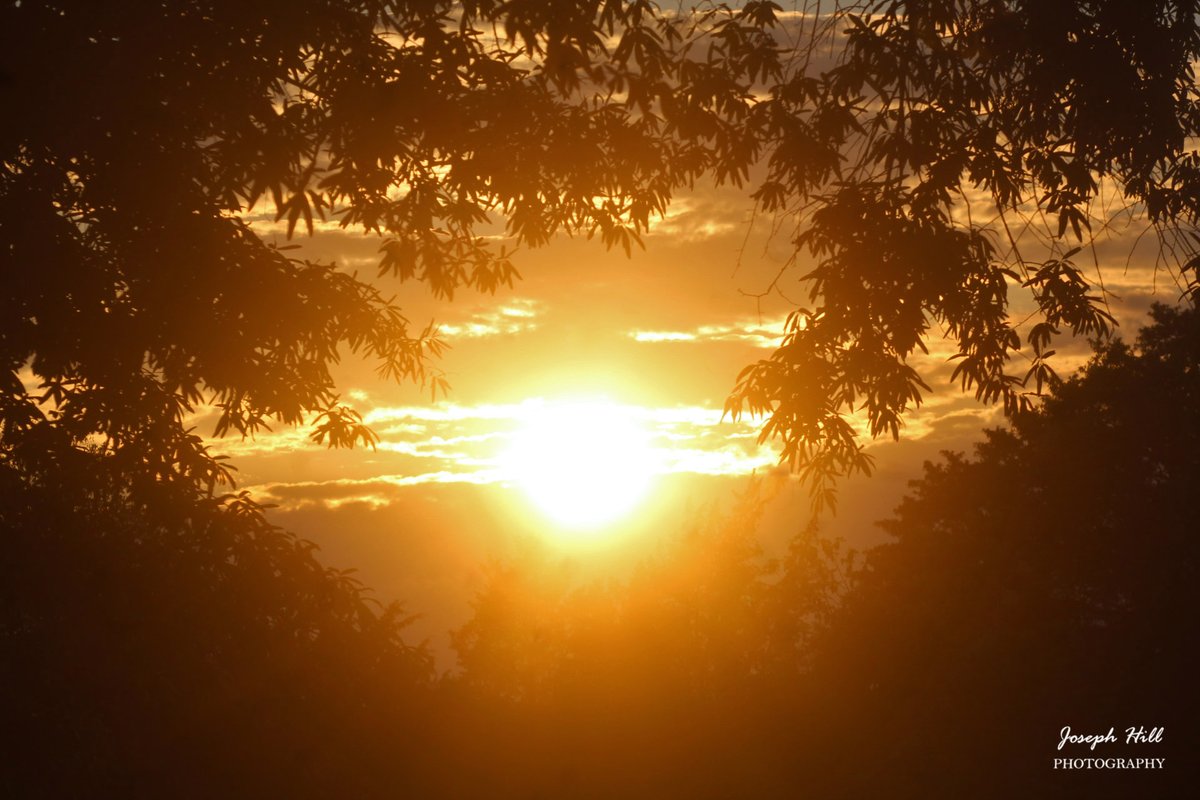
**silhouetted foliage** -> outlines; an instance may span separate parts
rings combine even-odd
[[[0,303],[0,352],[6,382],[0,400],[0,443],[8,449],[36,427],[51,424],[79,443],[96,436],[100,446],[162,480],[219,481],[227,476],[184,427],[184,417],[203,401],[221,407],[217,432],[253,433],[273,420],[289,425],[321,413],[317,439],[337,445],[371,440],[358,419],[338,404],[329,369],[343,346],[378,360],[382,376],[444,383],[427,363],[442,347],[434,329],[413,330],[396,303],[367,282],[332,265],[299,260],[257,236],[243,214],[254,209],[273,211],[288,233],[324,220],[381,236],[379,272],[422,281],[443,297],[466,285],[486,292],[513,281],[512,248],[543,243],[557,230],[581,231],[627,248],[676,186],[704,166],[672,158],[659,122],[631,116],[627,102],[611,96],[630,74],[664,71],[669,57],[659,43],[682,23],[657,16],[644,3],[350,2],[334,0],[106,4],[31,0],[0,9],[0,97],[6,112],[0,139],[0,256],[5,278]],[[505,219],[510,242],[497,245],[482,233],[491,213]],[[622,37],[610,59],[601,37],[616,33]],[[31,369],[34,386],[21,383],[23,367]]]
[[[789,221],[812,301],[791,316],[782,348],[743,373],[727,408],[770,415],[762,435],[782,438],[785,458],[813,482],[819,504],[833,499],[831,478],[870,466],[845,415],[865,409],[872,435],[898,435],[902,418],[928,388],[910,361],[938,329],[958,343],[954,380],[983,399],[1018,411],[1053,378],[1051,341],[1059,330],[1105,336],[1114,322],[1078,258],[1111,223],[1099,210],[1115,197],[1158,229],[1163,254],[1182,269],[1188,295],[1194,289],[1195,151],[1197,93],[1190,66],[1200,50],[1195,14],[1178,3],[875,2],[818,4],[783,19],[771,1],[669,14],[646,2],[249,2],[238,5],[191,0],[108,9],[88,2],[31,2],[4,6],[0,69],[7,120],[0,138],[1,257],[10,276],[2,301],[5,441],[49,415],[76,439],[93,435],[164,475],[184,471],[165,452],[199,452],[178,421],[198,402],[209,399],[223,408],[220,431],[254,432],[272,418],[287,424],[324,412],[321,438],[337,445],[371,438],[338,402],[327,368],[343,345],[379,359],[384,375],[441,382],[426,361],[441,348],[433,328],[413,331],[396,305],[368,283],[328,265],[299,261],[260,240],[240,215],[257,204],[292,230],[326,220],[381,236],[380,273],[419,280],[448,298],[461,286],[490,290],[515,280],[514,248],[545,243],[556,231],[581,231],[627,250],[676,190],[709,173],[719,182],[754,182],[761,209]],[[1038,313],[1022,326],[1009,319],[1009,291],[1023,287]],[[1033,355],[1025,374],[1008,374],[1010,356],[1026,341]],[[492,216],[503,221],[507,242],[484,237]],[[14,375],[27,364],[40,387],[28,391]],[[145,444],[153,420],[159,452],[135,452]]]
[[[31,794],[359,796],[407,784],[378,752],[398,739],[372,734],[371,707],[402,734],[414,725],[396,706],[417,697],[428,664],[402,642],[395,609],[372,610],[356,585],[320,567],[305,544],[270,527],[248,499],[218,495],[232,475],[187,421],[207,403],[220,408],[217,436],[313,420],[316,440],[339,446],[375,441],[354,411],[339,404],[330,369],[344,349],[377,359],[382,377],[444,384],[427,362],[443,348],[433,328],[413,329],[397,304],[371,283],[332,265],[299,259],[255,233],[252,216],[271,212],[288,237],[326,222],[380,237],[380,274],[416,280],[447,299],[463,286],[488,292],[514,281],[513,248],[544,243],[558,230],[576,231],[628,250],[673,189],[706,168],[703,151],[692,156],[645,107],[645,82],[661,86],[678,73],[682,23],[641,2],[378,2],[374,0],[107,3],[25,0],[0,6],[0,358],[0,479],[3,483],[5,720],[28,730],[24,750],[6,762],[5,789]],[[711,114],[712,95],[677,102],[683,115]],[[734,92],[743,69],[716,58]]]
[[[762,208],[794,232],[795,258],[785,268],[805,277],[810,301],[791,315],[781,349],[743,372],[727,408],[771,415],[762,436],[782,439],[785,458],[813,480],[818,506],[831,499],[832,476],[871,468],[846,415],[865,410],[871,436],[897,436],[905,412],[919,404],[928,387],[912,360],[933,339],[948,337],[958,346],[952,381],[1010,413],[1025,409],[1053,378],[1051,341],[1060,331],[1104,337],[1114,326],[1094,243],[1127,214],[1151,225],[1158,259],[1189,297],[1196,292],[1199,155],[1200,97],[1192,67],[1200,53],[1200,24],[1193,4],[1173,2],[974,0],[943,2],[807,2],[781,77],[745,119],[746,134],[755,136],[768,166],[755,194]],[[1011,373],[1010,360],[1017,349],[1028,353],[1028,366]],[[1019,289],[1018,313],[1010,317],[1010,292]]]
[[[105,469],[105,458],[73,450],[52,481],[0,469],[0,705],[9,735],[0,772],[0,793],[10,797],[389,797],[418,781],[410,746],[427,716],[433,665],[427,652],[402,642],[405,618],[397,606],[378,606],[352,576],[320,565],[310,545],[264,522],[259,510],[245,496],[203,500],[182,496],[170,485],[132,497],[121,475]]]
[[[1198,606],[1191,492],[1196,481],[1197,315],[1160,309],[1136,348],[1107,344],[1083,376],[1058,387],[1046,360],[1059,329],[1105,337],[1113,320],[1075,259],[1106,222],[1092,210],[1116,194],[1157,227],[1194,297],[1197,205],[1196,12],[1188,3],[865,2],[782,23],[770,1],[672,16],[645,2],[274,0],[104,3],[27,0],[0,8],[0,380],[0,649],[4,721],[21,735],[2,767],[5,793],[38,796],[369,796],[389,794],[663,796],[927,795],[931,789],[1003,796],[1044,776],[1060,725],[1161,724],[1180,731],[1196,658],[1185,628]],[[893,434],[926,387],[909,362],[938,326],[958,343],[961,387],[1018,412],[1048,383],[1058,396],[966,458],[931,467],[888,527],[897,543],[871,555],[851,591],[836,548],[807,531],[778,566],[760,558],[749,536],[750,510],[721,533],[697,537],[625,586],[530,588],[521,572],[498,572],[459,639],[464,675],[435,691],[426,654],[403,643],[400,610],[374,607],[353,579],[320,566],[307,544],[271,527],[247,497],[218,495],[231,476],[186,421],[204,403],[221,408],[218,434],[315,419],[318,439],[337,446],[374,441],[353,410],[340,406],[329,371],[343,348],[377,359],[384,377],[441,383],[427,361],[442,348],[432,328],[416,331],[379,288],[332,265],[294,259],[256,234],[245,215],[265,209],[289,236],[324,221],[380,236],[380,273],[420,281],[445,298],[464,286],[488,292],[517,278],[511,252],[570,230],[628,250],[675,191],[708,172],[719,182],[747,183],[760,156],[767,162],[756,196],[764,210],[796,221],[797,264],[811,256],[812,307],[795,312],[779,352],[744,372],[728,409],[771,414],[764,430],[828,500],[831,477],[870,466],[845,415],[866,408],[873,435]],[[1009,319],[1009,287],[1027,290],[1038,320],[1025,331]],[[1034,354],[1025,377],[1006,373],[1023,337]],[[1003,761],[1008,778],[979,784],[979,759]]]
[[[953,453],[931,465],[885,527],[894,541],[872,551],[843,612],[829,629],[814,680],[837,687],[846,720],[834,747],[852,747],[871,772],[848,769],[843,776],[850,794],[887,785],[891,796],[927,797],[930,785],[952,789],[952,795],[1009,797],[1038,784],[1063,793],[1090,791],[1089,796],[1118,796],[1132,790],[1159,796],[1194,779],[1197,645],[1191,622],[1200,608],[1196,577],[1200,561],[1193,488],[1200,473],[1200,427],[1192,410],[1200,403],[1200,314],[1158,306],[1135,346],[1114,342],[1103,346],[1085,370],[1059,387],[1040,413],[1018,417],[1011,430],[991,431],[972,460]],[[1075,732],[1116,730],[1123,742],[1127,726],[1166,726],[1163,745],[1056,752],[1058,731],[1068,724]],[[1050,758],[1060,756],[1166,756],[1166,774],[1053,773]]]
[[[726,511],[711,509],[625,579],[596,583],[581,581],[568,565],[535,553],[495,567],[476,601],[474,618],[455,635],[461,671],[448,698],[480,740],[466,749],[476,776],[448,775],[451,794],[471,795],[470,787],[455,781],[483,779],[493,797],[793,797],[796,784],[787,750],[793,747],[808,687],[800,682],[814,636],[834,615],[849,571],[837,546],[810,530],[796,537],[784,559],[766,558],[757,542],[757,529],[766,498],[754,484]],[[516,740],[520,747],[498,746],[494,743]]]
[[[779,563],[762,557],[755,534],[761,499],[750,493],[726,516],[717,514],[627,581],[582,585],[556,564],[524,559],[496,571],[476,602],[476,616],[457,636],[463,674],[449,696],[452,719],[484,736],[467,781],[482,781],[494,796],[664,797],[859,797],[1176,796],[1194,778],[1195,640],[1198,553],[1192,488],[1200,472],[1200,427],[1191,411],[1200,399],[1200,314],[1159,307],[1134,347],[1118,341],[1103,345],[1085,371],[1058,386],[1041,411],[1019,416],[1011,429],[991,431],[973,460],[953,453],[927,469],[885,527],[893,539],[853,560],[811,528],[796,537]],[[1060,730],[1069,724],[1076,733],[1164,726],[1161,745],[1057,750]],[[1166,771],[1053,771],[1054,757],[1166,757]]]

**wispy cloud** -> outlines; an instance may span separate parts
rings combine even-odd
[[[728,235],[742,228],[751,207],[743,200],[734,204],[718,194],[710,196],[684,196],[673,201],[662,218],[652,221],[647,232],[651,236],[661,236],[684,242],[704,241]]]
[[[382,438],[370,459],[372,467],[380,473],[364,479],[333,478],[329,480],[277,481],[250,487],[252,492],[269,502],[286,507],[315,502],[331,506],[347,503],[385,504],[394,501],[398,488],[430,483],[509,484],[516,479],[506,468],[505,452],[515,443],[523,427],[538,416],[549,401],[536,399],[520,403],[471,406],[445,403],[430,406],[376,407],[363,416]],[[774,447],[757,444],[757,422],[747,419],[735,422],[723,416],[721,409],[698,406],[651,407],[611,404],[616,413],[628,418],[644,432],[647,446],[655,454],[654,468],[659,474],[742,475],[773,467],[779,459]],[[242,441],[219,449],[236,452],[241,463],[256,456],[321,449],[306,438],[308,431],[298,427],[281,434]]]
[[[785,314],[774,317],[745,317],[725,323],[703,325],[687,330],[630,330],[627,335],[639,343],[696,343],[729,342],[743,343],[762,348],[778,348],[782,341],[786,319]]]
[[[338,479],[319,481],[275,482],[251,487],[252,493],[262,501],[286,510],[293,510],[306,506],[317,505],[332,508],[350,504],[364,504],[376,508],[388,505],[400,499],[403,488],[426,484],[488,484],[497,482],[495,476],[482,472],[463,472],[442,471],[410,475],[385,475],[362,479]]]
[[[539,304],[533,300],[521,298],[515,298],[496,308],[479,310],[462,321],[443,323],[438,326],[440,334],[445,338],[478,338],[501,335],[515,335],[535,330],[539,327],[536,319],[540,314]]]

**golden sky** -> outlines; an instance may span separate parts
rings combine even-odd
[[[384,383],[370,365],[349,357],[340,367],[341,398],[356,407],[381,439],[376,450],[329,451],[308,441],[308,429],[283,429],[251,439],[213,442],[239,469],[239,483],[277,507],[275,518],[318,543],[334,566],[355,567],[383,599],[405,599],[412,610],[425,615],[416,630],[438,646],[445,630],[465,620],[482,564],[532,540],[563,549],[564,556],[595,564],[629,563],[707,502],[728,499],[750,474],[769,475],[776,493],[763,541],[781,543],[808,520],[807,497],[794,480],[781,479],[776,448],[757,444],[758,421],[722,418],[723,402],[741,368],[768,355],[781,338],[785,315],[809,299],[795,276],[780,282],[779,291],[760,297],[793,252],[777,220],[756,218],[746,192],[700,187],[677,200],[630,257],[582,237],[557,239],[545,248],[519,252],[515,260],[523,279],[493,295],[463,292],[450,301],[435,300],[421,284],[381,280],[417,329],[434,319],[451,347],[440,363],[452,386],[450,396],[434,401],[419,387]],[[844,482],[839,515],[823,524],[855,545],[879,540],[871,523],[889,513],[922,463],[944,449],[967,450],[982,428],[1003,422],[996,409],[982,406],[949,384],[951,345],[934,341],[916,366],[935,392],[907,419],[901,442],[875,441],[876,477]],[[572,436],[569,423],[542,437],[562,444],[551,473],[563,486],[596,481],[597,455],[614,436],[587,409],[637,430],[637,444],[624,444],[645,485],[626,509],[582,532],[537,504],[511,455],[529,436],[530,420],[581,412],[586,425]],[[1123,330],[1132,333],[1152,299],[1173,302],[1179,292],[1154,270],[1154,248],[1137,238],[1140,230],[1115,224],[1112,236],[1083,257],[1099,263]],[[347,232],[332,224],[319,225],[315,237],[297,237],[299,257],[335,261],[346,270],[375,275],[380,239]],[[1057,341],[1059,374],[1068,374],[1089,352],[1085,341]],[[252,219],[260,236],[284,242],[284,226],[263,214]],[[211,412],[201,409],[197,425],[211,431]],[[1013,315],[1028,313],[1018,302]]]

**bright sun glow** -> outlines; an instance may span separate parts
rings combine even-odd
[[[594,531],[630,512],[649,490],[655,476],[657,455],[646,433],[630,409],[607,401],[532,401],[523,406],[522,423],[514,433],[511,445],[500,457],[505,472],[549,518],[566,528],[577,532]]]

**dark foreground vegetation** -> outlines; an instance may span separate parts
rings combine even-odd
[[[1109,197],[1150,227],[1188,303],[1199,291],[1199,19],[1191,2],[1122,0],[811,3],[805,16],[763,0],[671,14],[644,0],[165,0],[0,2],[0,720],[0,795],[19,797],[1009,797],[1020,793],[1176,796],[1194,760],[1198,325],[1195,313],[1161,309],[1135,348],[1110,343],[1036,413],[1034,395],[1058,382],[1049,360],[1059,332],[1105,338],[1113,330],[1103,291],[1074,260],[1110,226]],[[974,454],[931,465],[887,526],[893,542],[852,562],[814,530],[800,534],[781,563],[764,562],[753,543],[754,503],[698,527],[625,586],[572,586],[550,565],[521,562],[498,571],[457,640],[462,672],[440,678],[426,653],[405,643],[402,609],[384,608],[229,488],[230,470],[189,426],[202,404],[219,408],[218,435],[316,421],[316,439],[338,447],[375,441],[355,411],[340,403],[332,369],[346,351],[375,360],[383,376],[443,388],[436,329],[413,327],[383,284],[416,282],[440,298],[509,285],[519,276],[511,255],[566,231],[628,251],[677,193],[705,179],[752,187],[758,208],[788,233],[809,295],[790,318],[779,349],[741,374],[727,410],[768,415],[764,430],[827,505],[838,477],[871,468],[847,415],[864,409],[874,435],[893,435],[929,388],[909,361],[943,332],[955,342],[957,384],[1014,418]],[[1062,726],[1094,733],[1130,725],[1166,727],[1163,773],[1051,772]],[[327,222],[380,240],[379,282],[261,239],[251,221],[265,208],[289,237]],[[1011,318],[1010,287],[1035,311],[1026,329]],[[1008,373],[1023,347],[1029,371]]]
[[[622,584],[575,586],[553,561],[532,557],[495,569],[470,621],[454,636],[462,668],[439,678],[427,654],[404,643],[401,610],[377,608],[350,578],[321,566],[310,546],[268,525],[247,500],[221,502],[163,492],[152,503],[132,498],[102,460],[69,448],[34,478],[4,463],[0,515],[5,544],[0,561],[0,699],[10,735],[0,785],[13,797],[1005,797],[1091,791],[1090,796],[1172,796],[1194,767],[1197,580],[1195,488],[1200,471],[1200,316],[1159,306],[1135,345],[1109,343],[1038,412],[1017,417],[1011,429],[991,431],[972,459],[951,453],[927,470],[886,525],[892,541],[854,559],[810,528],[796,536],[785,559],[768,562],[755,545],[758,500],[750,492],[729,515],[696,525]],[[1166,756],[1163,772],[1054,772],[1059,730],[1165,726],[1163,743],[1066,754]]]

